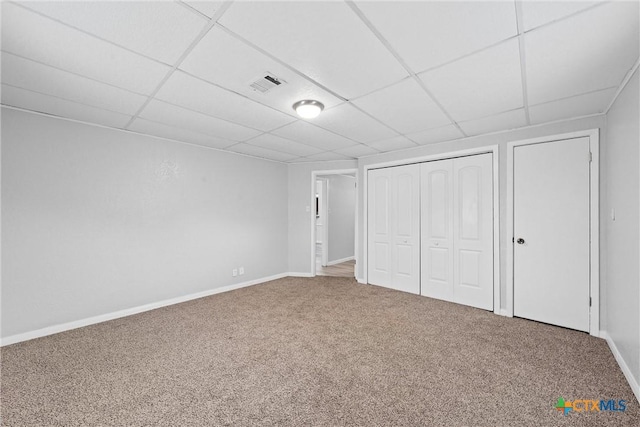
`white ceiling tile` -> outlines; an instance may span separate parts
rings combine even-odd
[[[236,143],[235,142],[218,138],[184,129],[182,129],[151,121],[139,118],[136,118],[128,129],[134,131],[142,133],[190,143],[221,149],[229,146]]]
[[[344,136],[360,142],[368,142],[392,137],[397,135],[397,133],[363,113],[353,106],[347,103],[344,103],[340,105],[324,111],[317,117],[309,121],[319,126]]]
[[[421,132],[414,134],[407,135],[407,137],[419,144],[427,144],[447,141],[460,138],[464,136],[454,125],[448,125],[442,127]]]
[[[576,96],[533,106],[529,108],[531,122],[535,124],[592,114],[602,113],[612,100],[617,89],[615,87],[591,93]]]
[[[258,102],[272,107],[290,115],[296,115],[291,106],[296,102],[305,99],[313,99],[321,101],[327,109],[343,101],[308,81],[281,64],[229,35],[222,29],[214,27],[209,32],[198,44],[181,65],[181,69],[199,77],[235,92],[242,94]],[[264,94],[255,91],[249,86],[252,82],[264,76],[264,72],[269,72],[286,82]]]
[[[346,148],[358,144],[353,141],[320,128],[303,121],[298,121],[271,132],[274,134],[305,144],[314,146],[323,150],[334,150],[342,148]]]
[[[148,98],[133,93],[50,67],[3,52],[2,57],[2,82],[10,85],[88,105],[133,116]]]
[[[382,152],[386,152],[416,147],[418,145],[404,136],[399,136],[394,138],[388,139],[367,144],[371,147]]]
[[[223,2],[219,1],[185,1],[184,3],[188,4],[188,5],[197,10],[201,13],[211,18],[212,18],[216,11],[222,6]]]
[[[320,153],[322,150],[312,146],[293,141],[270,134],[263,134],[245,142],[249,144],[257,146],[298,156],[305,156]]]
[[[479,119],[463,122],[458,122],[458,124],[467,135],[478,135],[491,132],[518,128],[526,125],[526,119],[524,109],[518,109]]]
[[[366,145],[355,145],[357,146],[349,147],[344,149],[340,149],[335,151],[336,153],[351,157],[355,157],[356,158],[375,154],[379,154],[377,153],[381,152]]]
[[[420,75],[420,77],[448,113],[457,121],[470,120],[496,113],[523,107],[521,72],[518,41],[514,39]]]
[[[349,7],[342,2],[235,2],[222,17],[220,21],[223,25],[278,58],[284,61],[335,92],[347,98],[352,98],[385,86],[406,77],[407,73],[392,55]]]
[[[406,79],[406,80],[360,98],[353,101],[353,103],[395,130],[401,133],[411,133],[448,124],[450,121],[438,106],[427,94],[414,79]]]
[[[364,1],[356,4],[414,72],[419,72],[455,59],[516,35],[517,29],[514,3],[505,1],[491,2],[426,1],[404,2],[392,2]]]
[[[639,2],[612,2],[584,12],[574,17],[541,28],[525,34],[528,95],[530,104],[536,104],[619,85],[626,74],[638,58],[640,47]]]
[[[305,158],[314,161],[326,161],[345,160],[349,160],[355,158],[352,156],[348,156],[340,154],[333,152],[325,152],[309,156]]]
[[[268,131],[292,122],[296,120],[295,118],[251,100],[243,96],[218,87],[178,71],[173,74],[157,93],[156,98],[213,116],[252,128]]]
[[[526,31],[539,26],[565,17],[590,7],[602,1],[568,1],[522,1],[522,20]]]
[[[187,47],[193,42],[201,30],[207,25],[208,21],[174,2],[160,1],[147,2],[143,1],[39,1],[22,3],[24,6],[67,24],[168,64],[174,64]]]
[[[242,141],[258,135],[260,131],[255,130],[193,111],[179,107],[156,100],[152,100],[141,112],[140,117],[153,121],[184,129],[195,131],[220,138],[235,141]]]
[[[130,116],[100,109],[88,106],[58,98],[2,84],[2,104],[21,108],[29,110],[77,120],[99,124],[112,127],[121,128],[130,120]]]
[[[11,3],[2,2],[2,50],[78,74],[139,93],[149,94],[154,90],[171,68],[128,51],[42,16]]]
[[[272,150],[257,146],[244,143],[239,143],[227,149],[234,152],[235,152],[253,156],[282,162],[292,160],[297,158],[298,156],[288,154]]]

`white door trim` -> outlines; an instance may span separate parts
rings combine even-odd
[[[354,246],[356,265],[357,267],[358,261],[359,237],[358,220],[359,210],[357,201],[358,189],[358,170],[354,168],[352,169],[326,170],[317,170],[311,172],[311,178],[310,207],[315,207],[316,181],[319,176],[351,174],[355,174],[356,190],[355,217],[355,239]],[[311,258],[310,262],[311,266],[310,270],[312,278],[316,276],[316,225],[315,208],[310,209],[311,231]],[[323,243],[326,249],[326,239]]]
[[[592,155],[592,161],[590,165],[590,238],[591,242],[590,253],[590,294],[591,298],[590,317],[590,335],[600,337],[600,324],[599,319],[600,315],[599,254],[599,129],[587,130],[511,142],[507,143],[507,193],[506,200],[507,216],[506,221],[507,237],[513,238],[514,216],[514,170],[513,166],[514,156],[514,148],[517,146],[558,141],[583,137],[589,137],[589,144]],[[514,286],[514,247],[512,241],[507,249],[506,282],[506,297],[504,315],[512,317],[514,312],[513,302]]]
[[[493,153],[493,228],[494,236],[493,240],[494,274],[494,288],[493,292],[494,296],[494,313],[501,314],[500,285],[500,214],[499,169],[499,145],[496,144],[477,148],[455,151],[394,161],[365,165],[363,168],[362,183],[362,187],[358,194],[362,194],[363,198],[362,206],[364,211],[363,220],[363,246],[364,250],[362,258],[362,277],[357,278],[358,282],[368,284],[367,270],[368,256],[367,250],[368,246],[368,222],[367,217],[368,195],[368,170],[373,169],[433,161],[478,154]]]

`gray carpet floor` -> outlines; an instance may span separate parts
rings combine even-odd
[[[5,347],[2,351],[2,426],[183,426],[248,425],[483,426],[640,426],[639,406],[604,340],[582,333],[520,319],[509,319],[476,309],[376,287],[358,284],[351,278],[319,277],[311,279],[287,278]],[[628,406],[626,412],[570,413],[565,417],[553,407],[560,395],[566,399],[625,399]]]

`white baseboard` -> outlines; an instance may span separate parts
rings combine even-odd
[[[327,266],[329,266],[339,264],[348,261],[354,260],[356,258],[353,256],[349,257],[348,257],[336,260],[330,261],[327,262]]]
[[[367,284],[366,280],[365,280],[361,278],[356,277],[356,281],[361,284]]]
[[[307,272],[288,272],[286,275],[290,277],[314,277],[311,273]]]
[[[600,336],[606,340],[616,360],[629,384],[635,396],[640,404],[640,385],[633,375],[629,367],[623,358],[621,354],[617,348],[613,339],[609,335],[607,331],[600,331]]]
[[[3,338],[0,342],[0,347],[50,335],[119,318],[128,316],[184,302],[255,285],[289,276],[288,272],[279,274],[212,289],[205,291],[169,299],[100,315],[66,323],[55,325],[24,333],[14,335]]]

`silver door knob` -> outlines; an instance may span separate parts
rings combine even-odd
[[[522,238],[518,238],[516,242],[521,245],[525,243],[525,240]]]

